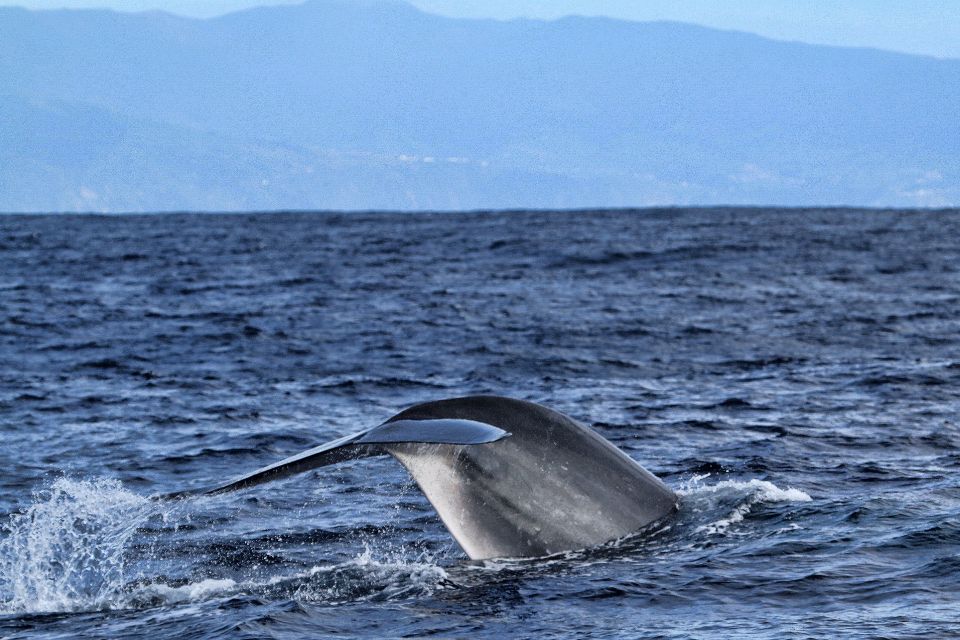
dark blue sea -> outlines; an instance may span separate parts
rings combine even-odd
[[[932,638],[960,633],[960,211],[700,209],[438,214],[303,214],[0,217],[0,638],[385,638],[426,636],[484,638]],[[417,402],[478,393],[505,395],[543,403],[590,425],[664,480],[681,496],[679,512],[652,531],[549,559],[470,562],[454,542],[406,472],[391,458],[358,460],[232,494],[165,502],[150,495],[213,485],[336,437],[370,427]]]

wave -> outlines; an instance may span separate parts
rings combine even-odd
[[[708,475],[695,475],[675,491],[681,498],[684,508],[695,514],[704,514],[714,518],[720,511],[724,514],[720,517],[707,523],[696,526],[694,531],[709,534],[720,534],[727,533],[731,526],[742,522],[755,506],[766,503],[797,502],[811,502],[813,497],[801,490],[791,487],[783,489],[766,480],[752,479],[744,481],[726,480],[711,484],[703,484]]]

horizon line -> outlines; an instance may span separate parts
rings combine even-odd
[[[851,205],[745,205],[718,204],[714,205],[664,205],[609,207],[527,208],[490,208],[418,210],[390,209],[298,209],[200,210],[178,209],[147,211],[0,211],[0,216],[41,216],[45,217],[62,216],[102,217],[177,216],[195,215],[200,216],[293,215],[453,215],[548,213],[560,214],[630,212],[667,212],[712,210],[723,211],[750,210],[781,210],[789,212],[814,211],[857,211],[867,213],[896,212],[907,213],[960,213],[960,206],[932,207],[865,206]]]

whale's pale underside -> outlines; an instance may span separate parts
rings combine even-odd
[[[387,454],[397,459],[411,474],[457,542],[471,559],[542,556],[592,546],[638,531],[676,510],[676,496],[662,481],[593,430],[560,413],[534,403],[495,396],[474,396],[429,402],[409,408],[377,427],[332,441],[204,492],[220,493],[244,488],[350,459]]]

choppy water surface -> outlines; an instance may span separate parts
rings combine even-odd
[[[437,215],[196,215],[125,217],[0,217],[0,637],[249,638],[447,636],[496,637],[864,637],[943,636],[960,623],[960,391],[960,214],[948,212],[699,210]],[[417,402],[472,393],[496,393],[542,402],[592,425],[680,492],[681,511],[657,531],[548,560],[469,563],[399,465],[389,459],[357,461],[245,492],[167,504],[147,499],[151,494],[210,485],[324,441],[370,426]]]

